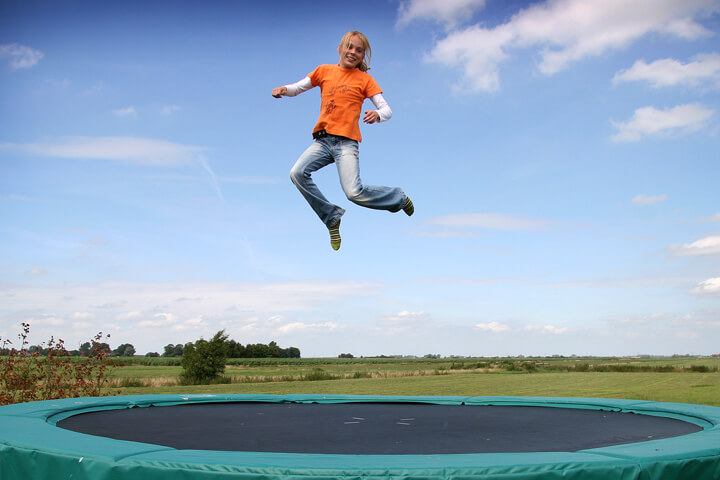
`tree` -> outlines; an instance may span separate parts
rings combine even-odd
[[[107,353],[111,351],[109,344],[105,343],[98,343],[84,342],[79,348],[80,356],[90,356],[95,348]]]
[[[209,341],[202,339],[198,340],[193,344],[189,343],[184,346],[181,364],[183,371],[180,376],[183,383],[188,384],[208,384],[222,375],[224,372],[227,359],[227,339],[228,337],[222,329]]]
[[[136,352],[135,347],[131,344],[121,344],[111,353],[115,356],[126,357],[130,357],[134,356]]]
[[[232,339],[228,341],[228,358],[242,358],[247,357],[246,349],[243,345],[236,341]]]
[[[183,357],[183,348],[184,348],[182,344],[172,345],[174,344],[169,344],[164,347],[164,353],[161,355],[164,357]]]
[[[281,355],[281,350],[280,348],[275,341],[271,341],[268,345],[268,356],[273,357],[280,357]]]
[[[272,357],[271,350],[269,346],[264,344],[248,344],[246,347],[247,357],[252,358],[267,358]]]
[[[280,357],[283,358],[300,358],[301,356],[301,351],[296,347],[288,347],[290,348],[282,349],[280,352]]]

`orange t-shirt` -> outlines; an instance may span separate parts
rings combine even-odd
[[[321,86],[321,112],[317,123],[313,129],[313,133],[323,129],[333,135],[343,136],[360,142],[362,139],[359,126],[359,120],[364,100],[383,92],[370,74],[363,72],[356,68],[346,69],[336,65],[320,65],[308,76],[311,80],[313,86]]]

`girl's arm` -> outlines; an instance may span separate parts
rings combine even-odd
[[[276,98],[280,98],[283,96],[287,96],[292,97],[297,95],[312,88],[312,84],[309,77],[306,77],[300,81],[293,84],[275,88],[272,92],[272,96]]]
[[[386,121],[390,119],[392,115],[392,111],[382,95],[383,94],[376,94],[370,98],[377,110],[372,110],[366,111],[363,121],[366,123],[377,123]]]

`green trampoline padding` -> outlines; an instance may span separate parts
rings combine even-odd
[[[632,479],[643,480],[720,479],[720,408],[712,406],[596,398],[495,397],[287,395],[144,395],[53,400],[0,407],[0,479],[95,480],[141,479],[146,480],[244,479],[263,480],[339,479],[366,480],[473,480],[488,479],[521,480],[578,479],[589,480]],[[231,403],[260,405],[363,404],[449,406],[543,407],[564,409],[627,413],[678,420],[692,425],[695,432],[674,437],[571,451],[554,451],[510,453],[414,454],[334,454],[178,449],[157,444],[120,440],[70,431],[57,424],[84,413],[119,411],[135,407],[225,404]],[[403,425],[411,426],[411,419],[404,419]],[[294,441],[304,442],[301,434]]]

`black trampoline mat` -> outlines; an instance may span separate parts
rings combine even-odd
[[[667,438],[693,433],[703,430],[697,425],[668,417],[585,409],[526,406],[449,405],[394,403],[340,403],[318,404],[254,403],[203,403],[190,405],[162,406],[99,411],[71,416],[57,423],[58,427],[86,434],[184,449],[230,451],[371,455],[376,454],[442,454],[524,452],[566,452]]]

